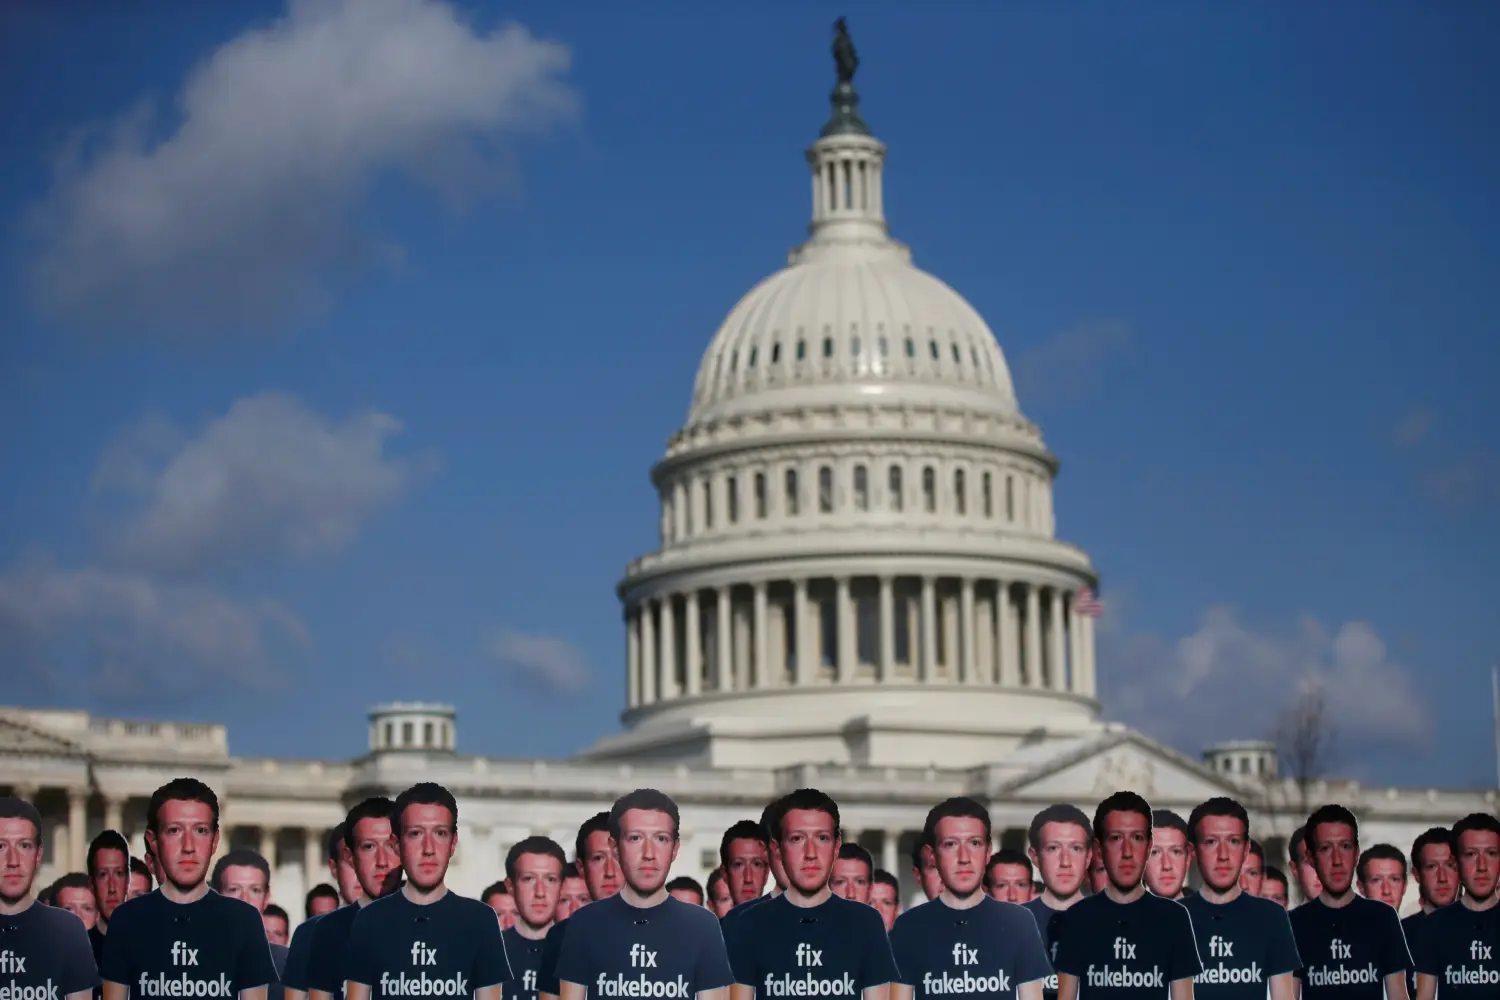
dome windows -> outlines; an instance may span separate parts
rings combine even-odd
[[[822,354],[823,358],[828,359],[832,358],[834,353],[834,339],[830,336],[823,339],[822,350]]]
[[[860,464],[855,466],[853,474],[853,485],[855,508],[860,511],[867,511],[869,507],[868,473],[865,465]]]
[[[781,353],[781,343],[778,341],[772,344],[771,363],[773,365],[779,364]]]
[[[738,480],[736,476],[731,475],[726,478],[726,506],[728,523],[732,525],[738,523],[739,517],[739,511]]]
[[[768,500],[766,475],[762,472],[756,472],[754,479],[754,493],[755,515],[756,519],[765,519],[767,515]]]
[[[796,344],[796,353],[795,360],[801,362],[805,360],[806,354],[806,343],[805,339],[799,338]]]
[[[936,483],[935,470],[930,465],[922,469],[922,483],[923,505],[926,513],[936,513]]]
[[[784,509],[788,516],[796,516],[799,512],[799,486],[797,473],[796,469],[786,469],[784,477]]]
[[[913,338],[907,337],[904,342],[905,354],[908,359],[914,359],[916,355],[915,344]]]
[[[702,522],[705,530],[712,530],[714,522],[714,503],[712,481],[706,479],[702,485],[702,503],[703,515]]]
[[[749,369],[755,369],[758,355],[758,347],[752,347],[749,355],[747,367]]]
[[[936,362],[940,360],[940,352],[937,340],[933,339],[929,341],[929,352],[932,360]],[[731,370],[733,370],[733,363],[731,366]]]
[[[954,472],[954,499],[955,513],[960,516],[966,515],[967,511],[966,482],[964,470],[960,468]]]
[[[888,504],[890,511],[899,513],[904,509],[903,472],[901,465],[893,464],[888,468]]]
[[[982,476],[982,500],[983,516],[988,519],[993,517],[993,499],[992,476],[991,472],[985,471]]]
[[[833,471],[830,466],[824,465],[818,469],[818,504],[820,513],[832,513],[834,509],[834,494]]]

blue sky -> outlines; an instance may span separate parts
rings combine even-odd
[[[860,51],[864,116],[890,148],[885,199],[894,234],[986,315],[1017,375],[1022,405],[1060,457],[1058,531],[1093,554],[1109,604],[1098,663],[1109,712],[1191,752],[1215,734],[1264,735],[1304,682],[1322,683],[1337,714],[1338,771],[1399,783],[1482,785],[1494,781],[1488,669],[1500,654],[1491,570],[1500,554],[1500,427],[1490,404],[1500,322],[1500,79],[1485,42],[1500,25],[1486,5],[1074,5],[718,4],[438,6],[385,0],[371,4],[21,3],[0,14],[1,147],[0,446],[0,660],[9,702],[228,723],[235,752],[296,756],[358,753],[368,704],[417,697],[458,703],[462,749],[517,756],[565,754],[618,727],[624,641],[613,588],[628,560],[654,546],[657,512],[646,472],[685,415],[695,366],[724,314],[806,231],[803,152],[827,114],[829,22],[846,13]]]

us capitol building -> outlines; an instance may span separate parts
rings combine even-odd
[[[721,831],[786,790],[817,785],[840,801],[846,830],[915,895],[908,854],[932,803],[962,793],[989,804],[1000,846],[1022,847],[1034,812],[1058,800],[1085,807],[1124,787],[1184,814],[1210,795],[1234,795],[1253,808],[1253,829],[1277,864],[1305,812],[1295,782],[1276,776],[1276,747],[1259,741],[1222,744],[1194,760],[1099,716],[1093,620],[1085,590],[1098,582],[1086,551],[1057,538],[1052,493],[1058,462],[1019,407],[1004,355],[983,318],[947,284],[914,266],[909,248],[889,237],[882,192],[886,148],[864,125],[848,78],[834,90],[832,116],[806,154],[811,183],[810,237],[732,309],[702,357],[687,418],[650,474],[660,499],[660,547],[630,563],[618,587],[626,633],[625,730],[564,761],[491,758],[460,753],[453,707],[394,703],[370,710],[368,750],[354,759],[315,761],[232,756],[225,726],[92,717],[83,711],[0,709],[0,785],[37,803],[45,818],[51,877],[83,867],[87,841],[102,828],[121,829],[140,848],[148,795],[167,779],[191,773],[213,784],[223,801],[224,846],[254,846],[273,863],[272,896],[300,920],[304,890],[327,877],[321,841],[354,801],[433,779],[459,796],[462,830],[449,884],[471,896],[502,874],[507,847],[530,834],[547,834],[570,850],[578,824],[634,786],[660,787],[683,805],[683,849],[673,871],[703,880],[716,864]],[[1362,814],[1362,843],[1388,841],[1405,850],[1421,830],[1494,806],[1494,793],[1366,786],[1330,780],[1308,790],[1313,802],[1342,801]]]

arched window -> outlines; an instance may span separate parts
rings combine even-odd
[[[869,510],[868,476],[866,467],[862,464],[856,466],[853,473],[853,480],[854,498],[856,509],[863,511]]]
[[[787,469],[784,476],[784,505],[785,513],[790,516],[796,516],[799,512],[799,495],[797,470],[793,469]]]
[[[992,474],[987,471],[982,474],[982,494],[983,516],[990,519],[993,515],[993,503]]]
[[[834,506],[833,469],[829,466],[823,466],[819,468],[818,477],[819,511],[823,513],[832,513]]]
[[[732,525],[737,523],[739,510],[738,483],[736,476],[731,475],[726,478],[726,504],[728,523]]]
[[[893,464],[888,468],[888,509],[894,512],[901,512],[904,507],[903,478],[901,466]]]
[[[923,468],[922,477],[923,504],[926,513],[935,513],[936,505],[935,469],[929,466]]]
[[[768,503],[766,475],[762,472],[757,472],[754,477],[755,515],[757,519],[764,519],[767,515],[767,509]]]
[[[955,511],[960,517],[966,515],[967,504],[966,499],[966,479],[964,470],[955,470],[954,477]]]

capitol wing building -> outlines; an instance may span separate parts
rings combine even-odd
[[[809,238],[732,309],[702,357],[687,418],[650,474],[660,498],[660,547],[630,563],[619,586],[626,631],[625,727],[570,760],[517,760],[461,754],[452,707],[394,703],[370,711],[368,750],[351,760],[315,761],[233,757],[224,726],[95,718],[81,711],[0,709],[0,785],[39,804],[51,863],[42,880],[83,868],[87,841],[103,828],[120,829],[141,849],[146,801],[155,787],[183,773],[203,777],[223,799],[224,846],[254,846],[273,864],[272,896],[300,920],[302,893],[326,876],[321,841],[355,801],[431,779],[449,787],[460,800],[460,842],[449,883],[470,896],[501,876],[508,846],[537,833],[571,848],[578,824],[632,787],[659,787],[683,806],[683,848],[673,872],[703,879],[716,864],[720,833],[785,791],[816,785],[841,803],[846,840],[857,840],[917,898],[908,855],[932,803],[962,793],[989,805],[999,846],[1022,847],[1032,815],[1051,802],[1073,802],[1089,811],[1105,795],[1126,787],[1183,814],[1208,796],[1234,795],[1252,809],[1253,833],[1283,867],[1286,839],[1306,814],[1301,789],[1277,775],[1275,746],[1254,741],[1221,745],[1194,760],[1100,717],[1090,588],[1098,582],[1086,551],[1057,538],[1052,497],[1057,461],[1020,409],[1003,352],[984,320],[955,290],[914,265],[910,249],[889,237],[882,193],[886,148],[863,123],[851,84],[838,85],[829,120],[806,154],[812,186]],[[1423,829],[1494,807],[1494,793],[1314,783],[1309,800],[1343,802],[1362,816],[1361,843],[1390,842],[1405,851]]]

